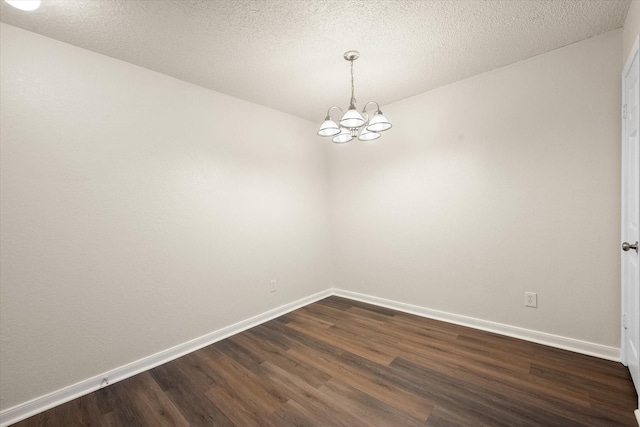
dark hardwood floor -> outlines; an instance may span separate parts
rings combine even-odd
[[[20,422],[16,426],[414,426],[637,426],[633,413],[637,399],[628,371],[620,364],[476,330],[410,315],[337,297],[330,297],[173,361]]]

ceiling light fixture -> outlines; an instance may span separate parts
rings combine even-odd
[[[41,4],[41,0],[5,0],[5,2],[16,8],[26,11],[31,11],[35,10],[39,8]]]
[[[344,59],[350,62],[351,72],[351,96],[349,108],[346,113],[343,113],[338,125],[330,116],[331,110],[335,108],[343,112],[340,107],[333,106],[328,109],[326,117],[319,130],[318,135],[326,137],[333,137],[332,142],[340,144],[351,141],[356,136],[363,141],[369,141],[377,139],[382,135],[379,133],[393,127],[387,118],[383,115],[377,102],[371,101],[366,103],[361,114],[355,107],[356,100],[354,96],[353,62],[359,58],[360,54],[356,51],[347,51],[344,55]],[[371,118],[366,110],[369,104],[375,104],[376,110]]]

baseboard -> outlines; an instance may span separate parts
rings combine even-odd
[[[0,427],[5,427],[51,408],[67,402],[97,390],[106,386],[125,379],[163,364],[187,354],[268,321],[294,310],[332,295],[331,288],[323,291],[276,308],[184,343],[117,368],[38,398],[5,410],[0,413]],[[103,380],[108,378],[108,384]]]
[[[372,296],[334,288],[332,293],[334,295],[396,310],[424,317],[469,327],[529,341],[600,358],[620,362],[620,348],[607,346],[594,343],[513,326],[446,312]]]
[[[108,378],[108,384],[112,384],[153,368],[243,331],[273,319],[294,310],[330,296],[334,295],[396,310],[424,317],[487,331],[609,360],[619,361],[620,349],[593,343],[498,323],[460,315],[344,290],[333,288],[312,295],[274,309],[152,355],[51,393],[0,412],[0,427],[5,427],[41,412],[97,390],[107,385],[104,380]],[[635,412],[640,426],[640,409]]]

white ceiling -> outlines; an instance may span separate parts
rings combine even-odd
[[[0,21],[135,64],[208,88],[320,123],[330,105],[348,106],[350,94],[349,64],[341,56],[349,49],[360,50],[361,58],[354,63],[356,98],[361,109],[368,100],[378,101],[382,106],[425,91],[567,45],[621,27],[631,0],[492,0],[480,1],[428,0],[422,1],[400,0],[45,0],[36,12],[22,12],[0,0]]]

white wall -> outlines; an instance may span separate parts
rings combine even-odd
[[[619,30],[386,106],[383,110],[395,126],[377,141],[333,147],[330,157],[332,212],[333,279],[335,287],[401,302],[609,346],[619,346],[620,284],[619,262],[620,174],[620,73],[622,34]],[[538,309],[524,307],[524,291],[538,292]]]
[[[632,0],[625,20],[623,32],[623,65],[629,55],[634,42],[640,32],[640,0]]]
[[[0,267],[0,409],[7,408],[192,339],[257,314],[328,288],[326,145],[317,142],[316,124],[176,80],[166,76],[0,23],[1,76],[0,135],[1,248]],[[269,279],[277,278],[279,291],[269,294]]]

